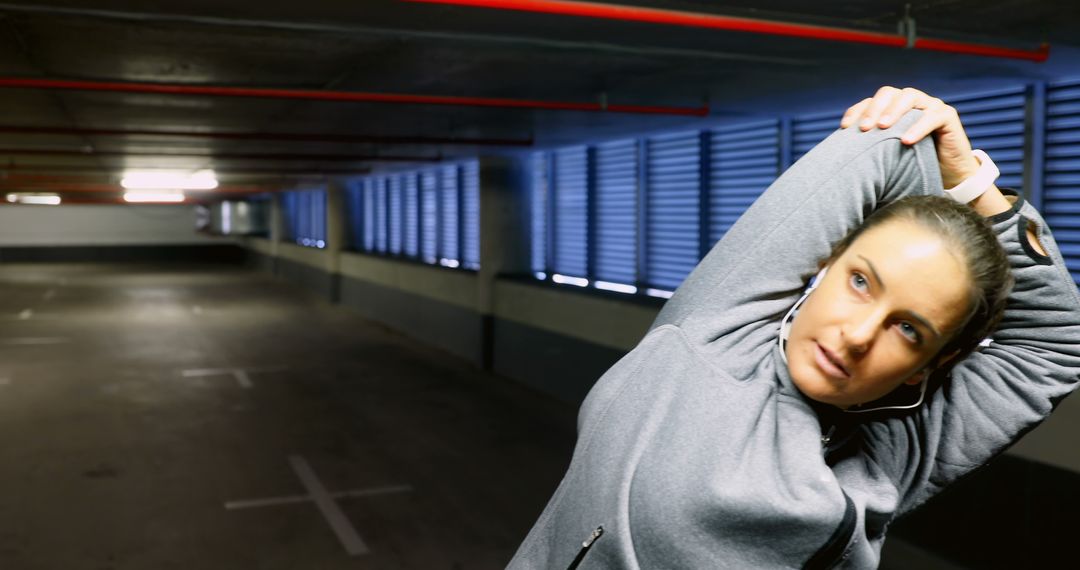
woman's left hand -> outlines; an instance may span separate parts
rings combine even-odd
[[[901,142],[911,146],[928,135],[934,136],[944,188],[953,188],[978,170],[979,164],[972,153],[971,145],[961,123],[956,110],[939,99],[913,88],[899,89],[887,86],[879,89],[874,97],[866,99],[847,109],[841,122],[841,129],[857,124],[862,131],[868,131],[876,127],[884,129],[892,126],[899,118],[912,109],[923,110],[923,116],[902,135]]]

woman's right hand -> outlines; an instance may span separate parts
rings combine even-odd
[[[841,129],[857,124],[862,131],[890,127],[901,117],[912,109],[921,109],[924,115],[901,136],[901,143],[911,145],[931,134],[934,138],[944,189],[951,189],[976,173],[980,165],[973,154],[970,142],[963,128],[956,110],[939,99],[913,88],[898,89],[886,86],[879,89],[874,97],[865,99],[846,110],[841,122]],[[983,216],[992,216],[1011,209],[1012,205],[995,186],[991,185],[990,189],[968,204]],[[1033,233],[1029,231],[1029,239],[1039,252],[1043,251]]]
[[[978,170],[979,164],[972,153],[971,145],[961,123],[956,109],[940,100],[914,88],[899,89],[887,86],[880,88],[872,98],[867,98],[847,109],[841,122],[841,129],[857,124],[863,132],[876,128],[889,128],[901,117],[913,108],[923,110],[923,116],[902,135],[901,142],[912,145],[929,135],[934,137],[942,176],[943,186],[947,189],[953,188]]]

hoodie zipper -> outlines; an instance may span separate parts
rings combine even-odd
[[[575,570],[580,564],[589,550],[599,537],[603,534],[604,530],[602,526],[598,526],[583,542],[580,551],[568,567],[567,570]]]
[[[831,441],[834,434],[836,430],[836,425],[831,425],[826,434],[822,435],[821,439],[822,449],[823,455],[827,454],[828,446]]]

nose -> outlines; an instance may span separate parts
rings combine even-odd
[[[852,353],[859,354],[867,352],[871,347],[882,326],[884,318],[877,310],[867,310],[853,314],[849,320],[841,327],[841,334],[848,350]]]

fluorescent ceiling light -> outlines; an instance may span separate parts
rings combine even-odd
[[[645,291],[647,295],[663,298],[671,298],[674,292],[670,291],[650,288]]]
[[[10,193],[6,195],[7,202],[15,203],[41,205],[58,205],[62,202],[59,195],[52,193]]]
[[[148,171],[127,171],[120,184],[126,189],[133,190],[149,190],[168,189],[191,190],[211,190],[217,188],[218,184],[213,170],[202,170],[194,172]]]
[[[142,203],[150,202],[157,203],[169,203],[184,202],[185,196],[180,190],[161,190],[159,191],[133,191],[124,193],[124,198],[125,202]]]

